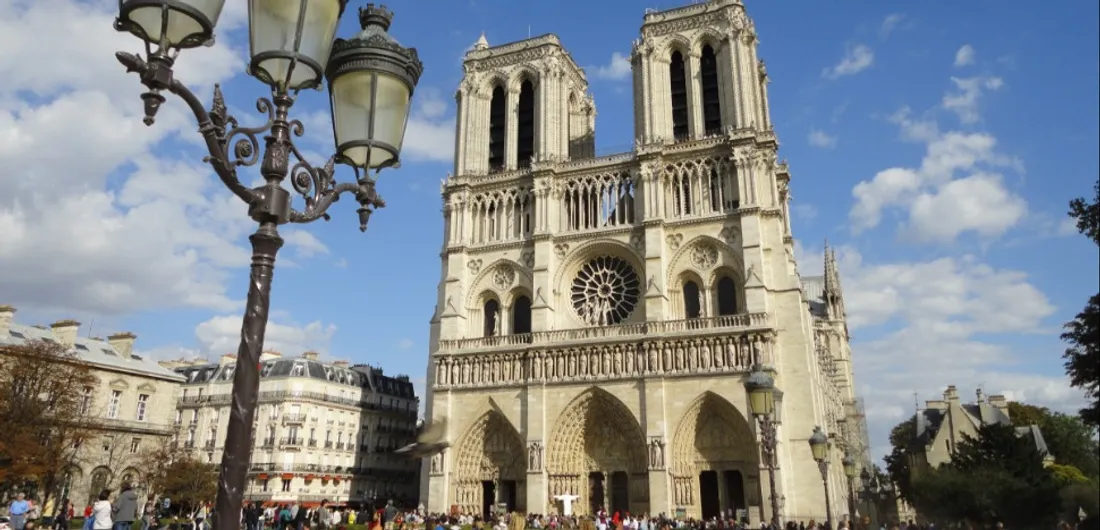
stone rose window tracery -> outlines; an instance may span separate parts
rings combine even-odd
[[[640,294],[640,281],[637,273],[631,265],[621,258],[610,256],[601,256],[592,259],[582,266],[573,280],[571,288],[571,299],[574,310],[580,319],[590,325],[609,325],[618,324],[627,319],[637,306]]]

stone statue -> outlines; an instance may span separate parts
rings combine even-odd
[[[438,474],[442,473],[442,453],[437,453],[431,457],[430,469],[432,474]]]
[[[704,294],[701,289],[698,294],[699,318],[707,318],[707,309],[706,302]]]
[[[650,469],[659,469],[664,467],[663,442],[658,438],[653,438],[650,442],[649,452],[650,454]]]
[[[579,497],[576,495],[558,495],[553,498],[562,503],[562,515],[569,516],[573,515],[572,508],[572,502]]]

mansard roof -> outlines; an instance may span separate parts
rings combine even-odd
[[[279,358],[260,362],[260,379],[291,378],[305,378],[325,380],[331,383],[361,388],[372,392],[411,399],[416,397],[411,382],[407,376],[400,375],[396,377],[385,376],[382,369],[363,364],[347,367],[321,361],[303,358]],[[176,368],[175,372],[186,378],[185,385],[196,385],[217,382],[231,382],[235,368],[235,363],[210,363]]]
[[[70,352],[94,368],[132,373],[152,378],[177,382],[182,380],[179,375],[159,365],[157,361],[133,353],[128,357],[117,351],[106,341],[97,338],[75,337],[74,345]],[[12,322],[8,330],[5,334],[0,329],[0,345],[19,345],[36,340],[58,343],[50,328],[20,325]]]

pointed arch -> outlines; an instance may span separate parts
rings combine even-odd
[[[669,263],[666,285],[672,285],[674,280],[681,276],[685,271],[693,271],[705,280],[707,285],[711,284],[715,277],[713,271],[720,270],[733,275],[736,282],[740,287],[744,285],[744,275],[743,260],[741,254],[733,249],[727,244],[716,238],[704,235],[696,237],[684,243],[673,255]],[[705,266],[695,263],[692,257],[694,251],[703,246],[709,246],[718,251],[713,262]]]
[[[687,508],[690,515],[699,516],[717,509],[747,508],[745,477],[755,477],[759,468],[759,455],[753,431],[746,417],[728,400],[707,390],[692,402],[678,424],[672,443],[670,471],[675,485],[675,503]],[[702,498],[716,487],[726,491],[721,496],[724,507],[713,504],[708,505]],[[709,476],[710,483],[703,488],[703,480]]]
[[[588,513],[602,504],[601,499],[608,489],[607,484],[617,487],[622,495],[611,496],[611,506],[618,505],[630,512],[643,513],[649,510],[648,484],[646,478],[648,463],[644,431],[633,414],[623,402],[605,390],[591,386],[575,398],[564,408],[551,435],[547,450],[546,467],[551,479],[548,493],[551,500],[558,495],[571,494],[580,496],[582,500],[575,504],[579,513]]]
[[[507,483],[511,484],[512,491],[518,493],[525,481],[527,468],[525,445],[523,439],[518,431],[502,412],[495,408],[495,404],[490,400],[490,408],[470,424],[452,451],[451,468],[454,497],[464,513],[482,513],[485,502],[485,483],[492,483],[495,487]],[[522,501],[525,495],[517,495],[517,500]],[[497,499],[489,499],[494,504]]]

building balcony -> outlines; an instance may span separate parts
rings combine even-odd
[[[279,442],[279,447],[286,449],[297,448],[301,448],[304,444],[304,439],[300,438],[292,437],[288,437],[286,438],[281,438]]]
[[[300,413],[284,413],[282,418],[284,424],[303,424],[307,418],[306,414]]]
[[[318,445],[318,440],[314,439],[309,439],[307,445],[310,448],[314,448]]]
[[[261,444],[261,448],[269,449],[274,447],[276,439],[274,437],[264,438]]]
[[[192,440],[189,440],[184,442],[183,447],[186,449],[194,449],[196,445],[196,442]]]
[[[542,332],[531,334],[440,342],[440,349],[434,360],[436,364],[434,386],[438,389],[492,388],[532,384],[590,384],[594,382],[633,379],[646,376],[677,377],[698,377],[746,374],[757,365],[771,365],[774,358],[775,336],[765,313],[756,313],[705,318]]]
[[[325,441],[324,446],[325,449],[332,449],[334,444],[334,442],[330,441]]]
[[[345,446],[346,445],[342,442],[337,442],[335,445],[335,449],[338,450],[343,450]]]
[[[216,444],[215,440],[209,440],[204,443],[203,448],[208,451],[210,451],[214,450]]]

